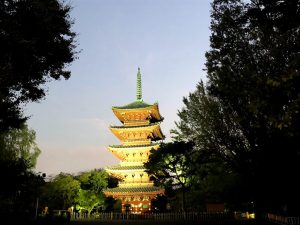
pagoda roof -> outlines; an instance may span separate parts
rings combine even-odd
[[[142,148],[153,147],[161,145],[158,143],[149,143],[151,144],[139,145],[109,145],[109,148],[118,148],[123,149],[127,148],[125,149],[134,148]]]
[[[148,193],[155,192],[163,192],[164,189],[163,189],[159,187],[152,186],[148,186],[144,187],[140,186],[141,187],[121,187],[111,188],[104,190],[104,192],[109,193],[134,193],[141,192],[139,193],[148,192]]]
[[[112,126],[110,127],[111,131],[115,134],[117,138],[123,142],[127,141],[136,141],[141,138],[137,137],[135,137],[131,140],[129,139],[132,137],[129,137],[130,133],[144,133],[144,136],[148,136],[146,139],[155,141],[160,140],[165,138],[165,137],[162,133],[161,129],[160,128],[160,124],[159,122],[157,123],[152,123],[147,125],[133,126],[128,127],[124,126]]]
[[[116,165],[118,166],[114,166],[106,167],[107,170],[112,170],[110,171],[116,170],[120,171],[124,170],[128,171],[129,170],[145,170],[144,166],[142,165],[126,166]]]
[[[137,152],[141,153],[142,152],[146,154],[148,152],[153,149],[157,150],[159,148],[160,144],[158,143],[150,143],[152,144],[144,145],[118,145],[108,146],[109,151],[111,151],[115,156],[121,160],[126,160],[128,156],[128,154],[135,152],[135,153]],[[143,160],[141,159],[141,161],[145,161]]]
[[[150,104],[147,103],[142,100],[137,100],[125,106],[119,106],[121,107],[116,106],[112,107],[112,109],[117,118],[123,123],[127,121],[135,122],[142,121],[146,121],[148,120],[152,122],[162,121],[164,119],[163,118],[160,114],[158,106],[158,103]],[[138,115],[137,119],[134,115]]]
[[[161,125],[160,124],[159,122],[155,122],[155,123],[146,124],[144,125],[128,126],[110,126],[110,128],[126,129],[131,129],[138,128],[138,129],[150,127],[157,125]]]
[[[111,108],[116,109],[138,109],[150,107],[154,105],[159,105],[156,103],[152,104],[152,105],[147,103],[142,100],[137,100],[133,102],[123,106],[114,106]]]

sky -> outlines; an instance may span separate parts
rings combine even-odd
[[[74,174],[84,171],[118,164],[119,162],[107,149],[108,145],[120,144],[119,140],[110,132],[109,125],[122,125],[112,112],[112,106],[122,106],[134,101],[136,96],[136,75],[139,66],[141,68],[142,80],[143,100],[151,104],[158,102],[161,115],[165,118],[160,127],[166,137],[166,141],[170,141],[170,129],[176,128],[174,121],[178,121],[177,112],[183,107],[182,98],[195,90],[198,81],[206,79],[205,69],[205,52],[209,50],[210,0],[71,0],[73,8],[70,15],[74,22],[72,29],[77,33],[78,57],[68,68],[71,72],[71,78],[67,80],[51,81],[46,84],[47,94],[41,102],[28,104],[25,109],[25,115],[30,116],[28,123],[29,127],[36,131],[36,141],[42,152],[38,159],[36,171],[52,176],[61,172]]]

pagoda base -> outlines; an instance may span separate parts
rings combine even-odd
[[[137,201],[126,201],[122,200],[122,213],[127,213],[140,214],[147,213],[151,212],[151,200]]]
[[[119,187],[113,188],[109,188],[104,191],[105,196],[110,196],[116,199],[120,199],[122,203],[122,212],[125,213],[133,213],[138,214],[151,212],[151,203],[152,199],[155,199],[157,195],[163,195],[164,193],[164,189],[159,187],[152,186],[153,184],[147,187],[139,186],[141,187],[129,187],[125,188]]]

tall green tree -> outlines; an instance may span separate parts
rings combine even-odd
[[[239,171],[250,176],[254,185],[256,203],[265,210],[280,211],[281,208],[287,208],[290,213],[294,213],[299,199],[297,192],[299,187],[294,178],[299,170],[300,160],[299,122],[300,116],[299,105],[300,87],[299,65],[300,55],[300,37],[299,33],[300,23],[300,6],[298,0],[285,1],[273,0],[275,1],[253,0],[248,3],[238,0],[227,1],[217,0],[212,3],[211,42],[211,50],[206,54],[207,60],[206,65],[209,79],[208,88],[210,95],[217,97],[222,104],[224,109],[228,114],[235,115],[241,130],[249,145],[251,166],[248,171]]]
[[[108,182],[108,174],[104,170],[100,169],[96,169],[89,171],[80,173],[76,175],[61,173],[50,179],[43,188],[41,203],[44,207],[47,206],[51,209],[65,209],[72,206],[77,206],[76,208],[87,210],[89,214],[93,211],[92,210],[99,206],[104,206],[105,202],[105,197],[102,192],[105,187],[106,189]]]
[[[231,209],[240,204],[235,200],[245,201],[253,201],[253,196],[251,193],[251,182],[238,175],[236,171],[251,171],[251,156],[248,142],[241,129],[236,115],[227,113],[218,98],[210,96],[207,91],[203,82],[200,82],[197,86],[195,91],[183,99],[184,106],[178,113],[180,120],[175,123],[177,128],[171,131],[175,140],[194,141],[193,152],[193,159],[192,163],[188,164],[188,168],[193,168],[195,178],[191,185],[193,191],[198,194],[203,206],[204,202],[225,202],[232,205]],[[232,190],[240,190],[235,192],[233,199]],[[193,205],[194,209],[202,205]],[[238,183],[241,184],[243,179],[243,185],[234,185]]]
[[[72,174],[70,174],[61,173],[56,176],[52,178],[49,182],[47,182],[43,189],[43,193],[41,203],[43,206],[47,206],[51,209],[66,209],[74,205],[75,205],[76,201],[80,188],[80,182],[74,178]]]
[[[68,79],[71,73],[66,68],[75,58],[75,49],[76,45],[75,40],[75,33],[70,29],[73,22],[70,17],[71,6],[59,0],[49,0],[45,1],[35,0],[4,0],[0,2],[0,108],[0,132],[4,131],[11,127],[19,127],[27,118],[23,115],[22,106],[29,102],[41,100],[45,95],[45,83],[51,80],[56,80],[62,78]]]
[[[149,157],[149,161],[145,163],[146,170],[151,176],[155,178],[156,183],[167,188],[180,189],[182,194],[182,208],[185,212],[186,208],[186,201],[185,197],[186,193],[189,189],[195,178],[194,167],[189,166],[193,163],[193,142],[185,142],[181,142],[167,143],[162,143],[159,150],[151,150],[151,153]]]
[[[87,210],[88,214],[89,217],[91,213],[97,206],[99,206],[104,205],[105,201],[105,197],[103,193],[97,193],[93,190],[88,190],[80,189],[76,199],[77,204],[79,205],[81,209],[83,209]]]
[[[27,124],[23,124],[20,129],[11,129],[6,132],[0,133],[0,147],[1,151],[0,152],[1,160],[10,161],[16,161],[21,160],[25,162],[28,169],[32,169],[36,167],[37,159],[41,152],[35,141],[36,137],[36,134],[34,130],[28,128]]]
[[[11,129],[8,131],[0,133],[0,169],[3,181],[0,187],[0,210],[5,214],[9,215],[12,213],[18,213],[22,218],[22,212],[25,206],[32,217],[34,215],[33,211],[35,206],[39,191],[44,182],[43,176],[34,172],[33,170],[36,164],[37,159],[41,151],[38,147],[35,141],[35,132],[28,128],[25,123],[20,129]]]
[[[31,173],[34,168],[36,164],[37,159],[41,152],[37,145],[35,141],[35,131],[28,128],[26,124],[19,129],[11,129],[4,133],[0,133],[0,163],[1,171],[5,171],[2,176],[4,180],[6,180],[5,184],[1,185],[0,190],[5,190],[12,193],[14,195],[16,191],[20,191],[24,185],[24,183],[28,177],[29,173]],[[9,194],[4,191],[4,195],[9,196]]]
[[[299,51],[300,43],[299,1],[275,1],[254,0],[250,1],[234,0],[216,0],[212,2],[211,19],[211,29],[212,33],[210,39],[211,49],[206,53],[208,82],[206,87],[201,83],[197,86],[197,90],[184,99],[184,108],[178,112],[180,119],[177,125],[176,137],[180,140],[194,140],[196,149],[201,155],[207,153],[222,160],[227,168],[239,174],[241,181],[239,185],[249,187],[245,190],[249,196],[248,201],[255,200],[256,209],[260,211],[268,211],[293,214],[297,213],[297,205],[300,197],[297,190],[300,188],[295,179],[300,168],[299,107],[300,86],[299,65],[300,55]]]
[[[108,175],[104,170],[100,169],[96,169],[91,171],[81,173],[81,174],[76,177],[80,182],[81,184],[81,188],[86,190],[90,190],[97,194],[101,193],[103,189],[107,187],[108,183]]]
[[[107,187],[108,183],[108,175],[104,170],[100,169],[96,169],[91,171],[81,173],[81,174],[76,177],[80,182],[81,186],[81,188],[78,195],[76,199],[76,203],[80,206],[80,208],[87,210],[89,215],[92,211],[94,209],[98,206],[104,206],[105,201],[105,197],[103,193],[102,194],[103,189]]]
[[[178,113],[180,120],[176,123],[176,129],[172,130],[173,138],[177,140],[193,141],[195,143],[194,150],[194,157],[197,158],[197,165],[203,165],[220,160],[227,165],[237,171],[243,171],[250,167],[251,167],[250,147],[248,141],[243,132],[240,126],[238,118],[235,114],[228,113],[219,99],[208,94],[203,82],[200,82],[197,86],[196,90],[183,99],[184,106]],[[199,167],[200,170],[203,167]]]

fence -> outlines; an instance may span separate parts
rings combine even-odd
[[[222,220],[222,221],[227,220],[233,219],[233,215],[232,214],[220,212],[220,213],[193,212],[191,212],[187,213],[153,213],[137,214],[115,213],[100,213],[92,214],[89,216],[85,213],[73,213],[71,219],[74,220],[104,220],[102,221],[109,220],[150,220],[173,221],[182,220],[199,221]]]
[[[267,214],[266,215],[266,219],[271,222],[283,225],[300,225],[300,218],[298,217],[287,217],[279,215],[269,213]]]

